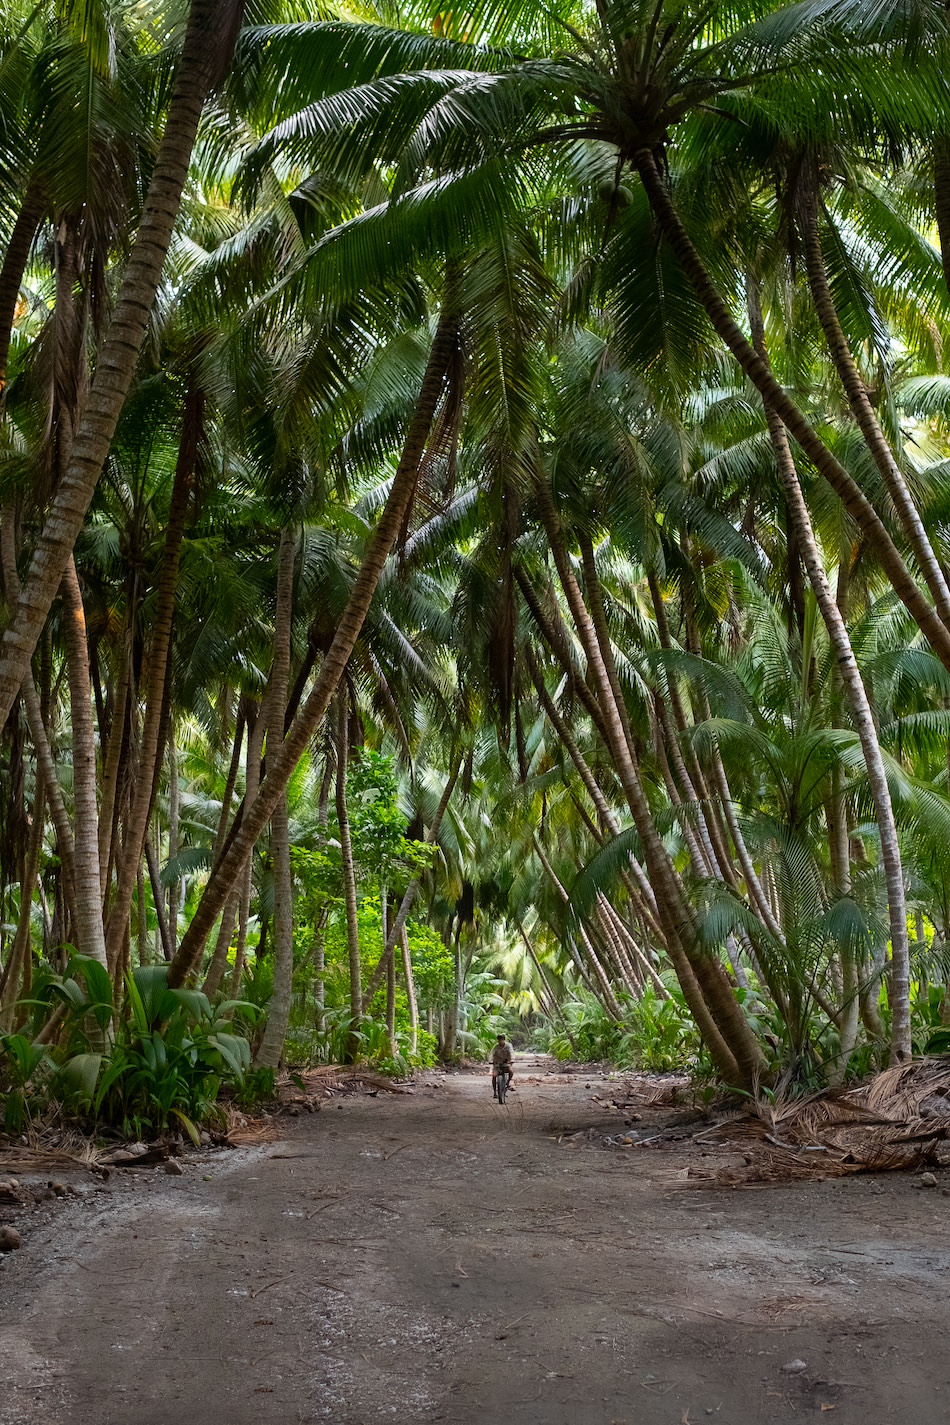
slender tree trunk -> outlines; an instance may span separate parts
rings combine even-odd
[[[314,1025],[318,1034],[323,1034],[325,1030],[325,1001],[326,997],[325,982],[325,918],[321,916],[314,928],[312,955],[314,970],[313,990],[315,1011],[314,1016]]]
[[[169,928],[165,914],[163,888],[161,884],[158,861],[151,841],[146,839],[144,851],[148,871],[160,942],[164,960],[169,963],[173,957],[173,950]]]
[[[608,752],[610,741],[599,702],[579,668],[573,646],[566,634],[558,610],[546,608],[523,569],[516,567],[515,578],[539,632],[560,665],[568,680],[570,693],[579,699]]]
[[[557,571],[588,662],[589,673],[596,688],[611,753],[643,846],[647,870],[653,887],[668,952],[692,1014],[720,1074],[729,1083],[751,1087],[761,1073],[766,1060],[719,964],[697,949],[695,927],[681,887],[657,828],[620,720],[613,705],[613,695],[597,634],[566,555],[560,524],[547,485],[540,484],[537,492],[540,510]]]
[[[393,957],[394,949],[405,927],[421,883],[420,877],[414,877],[407,887],[392,925],[388,932],[383,953],[371,977],[362,1001],[362,1013],[366,1014]],[[454,759],[439,803],[430,826],[426,831],[425,840],[427,844],[434,844],[444,815],[451,800],[461,767],[461,752]]]
[[[201,113],[213,83],[229,66],[240,18],[238,6],[218,0],[192,0],[182,55],[178,64],[164,133],[152,173],[144,210],[106,338],[97,360],[94,378],[65,472],[54,497],[12,619],[0,642],[0,724],[6,720],[61,582],[107,456],[145,338],[185,184]]]
[[[804,565],[831,642],[861,744],[877,818],[888,899],[892,953],[889,987],[892,1018],[891,1054],[893,1062],[901,1062],[911,1057],[910,974],[907,916],[899,842],[882,754],[868,697],[845,624],[826,575],[783,424],[766,401],[766,414],[777,465],[789,508],[796,523]],[[757,293],[750,289],[750,312],[755,340],[764,348],[762,325]]]
[[[212,857],[213,864],[217,863],[223,850],[226,838],[228,824],[240,763],[245,727],[245,708],[242,700],[238,706],[230,761],[220,810]]]
[[[883,433],[843,331],[828,280],[821,241],[816,177],[803,194],[800,223],[808,279],[815,307],[833,363],[846,393],[851,411],[893,501],[902,528],[933,599],[936,610],[944,624],[950,626],[950,590],[919,513],[889,444]]]
[[[402,454],[383,513],[372,536],[341,619],[312,690],[275,756],[269,760],[266,779],[253,803],[247,798],[242,822],[198,906],[171,971],[171,984],[181,984],[192,973],[232,884],[240,872],[308,743],[322,722],[360,632],[386,561],[406,518],[416,486],[418,473],[443,393],[447,373],[459,341],[459,318],[447,303],[435,337]]]
[[[614,838],[620,833],[620,826],[588,764],[544,683],[542,674],[530,646],[526,646],[529,671],[543,709],[576,768],[606,831]],[[656,900],[650,883],[640,863],[631,855],[628,860],[632,877],[636,883],[636,901],[660,943],[664,942],[663,931],[657,919]]]
[[[140,862],[137,879],[136,896],[137,941],[138,945],[139,965],[147,965],[150,959],[148,937],[147,911],[144,870]]]
[[[114,900],[110,909],[108,933],[110,956],[121,939],[131,904],[131,898],[157,788],[163,742],[163,726],[167,719],[169,665],[180,564],[189,500],[198,463],[198,453],[203,431],[203,395],[199,392],[190,391],[186,406],[159,574],[149,642],[147,682],[144,695],[145,708],[138,754],[138,771],[131,811],[125,826],[125,841],[119,865]],[[173,942],[176,934],[177,905],[170,917]],[[170,886],[169,906],[178,891],[177,879]],[[169,737],[170,756],[174,759],[174,741]],[[177,825],[173,824],[172,839],[177,842]],[[178,853],[169,846],[169,859]]]
[[[122,638],[120,661],[113,688],[113,707],[108,738],[103,738],[104,729],[100,723],[100,739],[104,745],[99,833],[99,856],[104,910],[110,898],[111,867],[114,863],[118,821],[117,812],[117,800],[123,762],[123,752],[127,744],[131,673],[131,632],[127,616]]]
[[[168,774],[169,833],[168,859],[171,864],[178,860],[180,849],[180,788],[178,754],[173,729],[170,729],[167,744]],[[171,942],[174,948],[177,942],[177,927],[181,889],[181,878],[177,873],[168,886],[168,917]]]
[[[361,968],[356,881],[346,795],[346,777],[348,757],[348,695],[344,686],[338,693],[336,795],[336,806],[341,853],[346,921],[350,992],[350,1030],[347,1051],[347,1062],[355,1062],[358,1051],[358,1035],[362,1014]]]
[[[736,358],[745,374],[811,460],[854,519],[897,594],[930,643],[941,662],[950,670],[950,631],[924,597],[870,501],[821,440],[792,399],[776,381],[767,363],[754,349],[731,316],[686,231],[660,175],[653,152],[643,148],[633,158],[655,217],[714,327]]]
[[[389,957],[386,980],[387,980],[386,1003],[386,1024],[391,1056],[395,1059],[398,1049],[396,1038],[395,1022],[396,1008],[396,970],[395,955]],[[384,913],[384,926],[389,918]]]
[[[276,1068],[281,1059],[290,1018],[293,974],[293,884],[290,853],[289,813],[286,786],[271,817],[271,853],[274,881],[274,988],[264,1035],[257,1056],[257,1064]],[[279,546],[273,665],[268,690],[269,720],[267,734],[267,755],[278,748],[283,738],[285,713],[290,683],[294,572],[296,553],[295,531],[288,526],[282,530]]]
[[[858,970],[853,949],[843,943],[839,951],[841,973],[840,1011],[837,1019],[840,1037],[839,1056],[830,1076],[832,1084],[839,1084],[843,1081],[851,1055],[855,1047],[860,1020],[860,990]],[[833,773],[833,784],[829,810],[829,844],[832,872],[839,894],[850,897],[852,889],[850,862],[848,813],[842,772],[839,766]]]
[[[45,826],[45,788],[42,773],[37,776],[33,805],[33,819],[28,846],[22,860],[20,903],[16,932],[0,978],[0,1026],[7,1027],[12,1023],[14,1006],[18,997],[22,980],[25,988],[29,977],[25,972],[32,959],[32,905],[37,883],[39,862]]]
[[[240,998],[242,979],[245,965],[253,882],[253,865],[249,859],[244,869],[241,880],[240,903],[238,917],[238,933],[235,954],[235,962],[231,980],[230,997],[234,999]]]
[[[217,993],[227,966],[227,961],[240,902],[240,890],[234,888],[224,906],[213,956],[202,988],[205,994],[212,998]]]
[[[934,138],[933,150],[935,214],[945,281],[950,294],[950,136],[939,135]]]
[[[52,820],[56,831],[64,885],[63,889],[71,917],[75,918],[74,847],[72,823],[64,799],[49,739],[42,701],[36,687],[31,666],[24,681],[22,695],[39,772],[44,782]],[[15,532],[12,522],[0,525],[0,550],[5,588],[11,601],[17,597],[19,590],[15,553]]]
[[[108,965],[102,913],[102,898],[98,846],[98,814],[96,790],[96,755],[84,607],[74,563],[70,557],[62,580],[64,624],[65,628],[72,727],[74,797],[74,874],[77,946],[81,953]]]
[[[576,937],[583,946],[597,986],[597,996],[609,1017],[618,1022],[622,1017],[622,1011],[616,998],[612,987],[585,927],[578,921],[575,926]],[[534,848],[544,870],[561,901],[567,906],[570,899],[568,892],[558,877],[537,836],[533,840]]]
[[[410,1027],[410,1053],[413,1058],[418,1054],[418,1038],[419,1022],[418,1003],[407,932],[404,926],[400,938],[402,953],[402,963],[409,1009]]]
[[[5,393],[8,360],[14,320],[23,277],[32,247],[46,208],[46,195],[44,185],[37,179],[33,179],[29,184],[13,228],[0,270],[0,403]]]

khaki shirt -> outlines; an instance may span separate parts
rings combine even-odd
[[[506,1043],[502,1044],[496,1044],[492,1051],[491,1060],[492,1066],[497,1069],[503,1063],[511,1066],[513,1062],[513,1057],[510,1044]]]

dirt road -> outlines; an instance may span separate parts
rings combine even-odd
[[[192,1163],[181,1178],[139,1173],[136,1185],[93,1190],[52,1217],[23,1223],[24,1244],[0,1274],[0,1425],[253,1425],[332,1421],[336,1425],[455,1422],[470,1425],[760,1425],[821,1415],[844,1425],[944,1425],[950,1415],[950,1198],[895,1175],[746,1191],[698,1189],[684,1178],[695,1147],[609,1152],[559,1145],[550,1127],[596,1120],[590,1077],[570,1081],[537,1065],[503,1111],[492,1105],[484,1076],[453,1075],[406,1096],[351,1097],[291,1122],[284,1142]]]

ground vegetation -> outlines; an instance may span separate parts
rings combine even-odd
[[[936,0],[707,3],[647,0],[436,7],[283,3],[13,3],[0,18],[0,543],[4,620],[0,652],[0,1084],[11,1129],[48,1095],[135,1132],[197,1124],[218,1096],[265,1089],[280,1064],[370,1060],[393,1071],[484,1052],[499,1027],[562,1056],[691,1070],[749,1093],[830,1086],[948,1045],[950,950],[950,587],[946,570],[950,457],[947,12]]]

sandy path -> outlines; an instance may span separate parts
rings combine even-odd
[[[0,1272],[0,1425],[261,1425],[461,1422],[465,1425],[757,1425],[821,1414],[844,1425],[944,1425],[950,1415],[950,1197],[913,1189],[909,1178],[855,1179],[782,1189],[714,1192],[686,1184],[687,1151],[608,1153],[557,1145],[550,1123],[593,1121],[588,1080],[568,1081],[526,1068],[509,1112],[493,1107],[483,1076],[457,1075],[404,1097],[350,1098],[292,1123],[286,1142],[189,1166],[183,1178],[139,1174],[137,1184],[89,1194],[51,1219],[24,1222],[24,1248]],[[807,1365],[798,1375],[780,1369],[797,1358]]]

